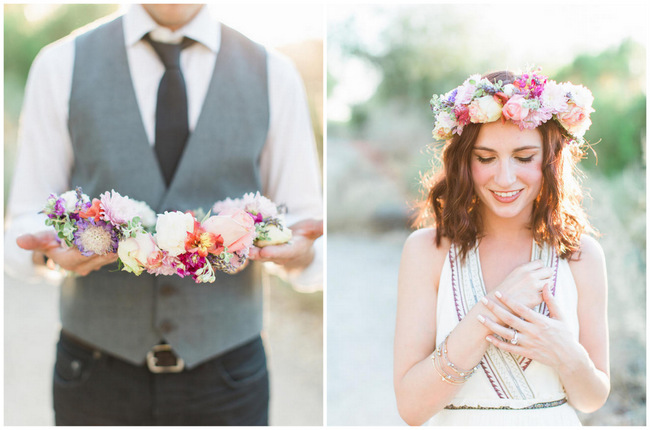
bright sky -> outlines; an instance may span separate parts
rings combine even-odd
[[[532,64],[540,65],[548,72],[571,61],[578,52],[596,54],[610,47],[617,46],[624,39],[628,37],[647,45],[648,7],[646,2],[589,3],[563,2],[528,2],[506,3],[494,0],[486,4],[434,4],[400,5],[391,4],[371,5],[351,4],[328,8],[328,26],[330,31],[337,24],[354,17],[360,34],[366,43],[381,49],[380,35],[399,11],[410,11],[415,20],[435,16],[439,10],[439,20],[445,20],[445,14],[453,13],[462,16],[463,21],[470,23],[471,33],[463,36],[471,41],[470,45],[477,48],[475,52],[467,55],[480,55],[482,46],[500,44],[507,54],[507,63],[503,68],[520,69]],[[328,100],[328,116],[335,120],[346,120],[349,113],[349,106],[363,101],[372,95],[381,76],[360,62],[342,61],[336,57],[336,49],[330,44],[328,66],[338,85]],[[430,24],[436,25],[437,16]],[[428,14],[418,13],[426,10]],[[445,43],[444,38],[438,43]]]
[[[307,39],[324,39],[324,5],[310,2],[298,3],[243,3],[209,4],[212,14],[227,25],[236,29],[259,43],[269,46],[278,46],[297,42]]]

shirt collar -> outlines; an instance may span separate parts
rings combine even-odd
[[[149,15],[140,4],[132,4],[127,10],[124,16],[124,30],[126,47],[131,46],[139,42],[145,34],[151,32],[152,39],[163,42],[178,42],[184,35],[202,44],[212,51],[217,53],[220,47],[221,25],[213,19],[207,6],[202,7],[198,14],[188,24],[174,32],[157,24]]]

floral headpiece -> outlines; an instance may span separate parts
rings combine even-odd
[[[533,129],[553,118],[566,130],[569,136],[578,143],[582,143],[584,134],[591,124],[590,113],[595,111],[592,107],[593,97],[591,91],[583,86],[569,83],[558,83],[536,72],[519,75],[512,84],[504,84],[500,81],[493,83],[477,74],[469,77],[462,85],[443,95],[432,95],[431,104],[436,123],[432,136],[438,140],[448,140],[455,134],[461,135],[464,126],[470,123],[487,123],[499,120],[510,120],[522,129]]]

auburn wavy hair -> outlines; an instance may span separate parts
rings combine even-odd
[[[568,259],[579,250],[580,240],[583,233],[597,234],[589,222],[582,206],[583,195],[580,183],[581,174],[576,165],[585,155],[584,149],[575,144],[569,144],[570,139],[556,121],[551,119],[537,128],[541,135],[543,151],[541,191],[534,202],[530,226],[535,241],[539,244],[547,243],[554,247],[561,257]],[[443,236],[458,246],[462,259],[483,234],[481,217],[478,208],[480,201],[475,193],[471,169],[472,152],[482,124],[472,124],[465,125],[461,135],[456,135],[443,146],[440,169],[435,168],[421,179],[427,198],[420,202],[416,223],[420,226],[434,225],[436,229],[436,246],[440,245]],[[501,71],[482,76],[494,82],[512,83],[516,77],[511,72]]]

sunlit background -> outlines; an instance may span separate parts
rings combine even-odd
[[[323,425],[323,382],[323,292],[319,291],[307,294],[294,291],[288,284],[274,277],[267,291],[265,329],[270,371],[272,396],[270,421],[272,425]],[[5,425],[53,425],[51,381],[54,358],[54,347],[58,334],[58,287],[51,285],[28,285],[5,275],[4,304],[5,329],[4,368],[5,373],[4,420]],[[298,68],[305,84],[318,151],[322,166],[323,108],[323,53],[324,19],[323,6],[310,4],[233,3],[226,5],[210,5],[211,13],[223,22],[266,46],[277,50],[290,57]],[[5,92],[4,137],[4,187],[6,204],[16,155],[16,134],[25,83],[30,65],[41,48],[89,22],[119,10],[120,6],[100,4],[62,4],[4,5],[4,88]]]
[[[437,152],[431,133],[433,122],[429,102],[431,95],[445,93],[459,85],[471,74],[506,69],[515,71],[538,65],[551,79],[585,85],[595,94],[593,124],[586,137],[596,149],[598,162],[592,153],[581,163],[586,175],[583,185],[592,196],[585,203],[592,222],[602,234],[599,240],[606,254],[609,288],[609,318],[612,392],[606,405],[594,414],[580,415],[584,425],[645,425],[646,337],[646,238],[646,50],[648,9],[645,3],[495,2],[491,4],[343,5],[328,8],[328,86],[328,350],[328,425],[404,425],[397,412],[392,385],[392,350],[397,289],[397,275],[402,245],[409,232],[410,204],[420,196],[419,175],[429,170]]]

